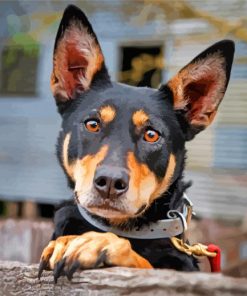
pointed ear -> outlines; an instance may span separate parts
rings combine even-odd
[[[89,89],[97,74],[101,73],[105,79],[109,79],[104,62],[104,58],[99,43],[90,23],[83,12],[78,8],[70,4],[65,10],[57,33],[54,49],[53,64],[53,69],[51,77],[51,90],[58,104],[66,102],[75,98],[77,93],[83,92]]]
[[[178,115],[179,120],[188,140],[192,139],[196,134],[207,127],[213,120],[216,114],[219,105],[226,91],[230,75],[234,52],[234,43],[229,40],[224,40],[215,44],[204,51],[178,72],[167,84],[168,88],[172,91],[173,99],[173,105]]]

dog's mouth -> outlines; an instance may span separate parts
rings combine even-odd
[[[116,219],[123,218],[127,218],[129,217],[129,213],[120,205],[112,204],[111,202],[107,201],[106,201],[102,203],[94,202],[96,203],[91,203],[85,208],[91,213],[101,217],[110,219],[114,218]]]
[[[134,218],[143,214],[147,208],[147,204],[143,205],[138,209],[137,210],[131,209],[125,206],[123,202],[117,201],[107,200],[103,200],[99,197],[95,197],[94,199],[89,202],[83,203],[77,195],[76,197],[76,202],[92,214],[95,215],[99,216],[106,219],[121,219],[128,220],[126,219]]]
[[[113,219],[128,218],[128,216],[126,213],[115,208],[109,207],[87,207],[87,210],[93,214],[94,214],[103,218],[109,219]]]
[[[133,212],[126,211],[122,206],[117,206],[106,203],[107,204],[99,205],[93,205],[87,206],[87,210],[93,214],[94,214],[107,219],[121,219],[128,220],[126,219],[136,218],[137,216],[141,216],[145,211],[147,207],[146,206],[146,205],[141,206],[137,211]]]

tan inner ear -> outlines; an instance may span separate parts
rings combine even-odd
[[[208,126],[212,121],[216,113],[218,107],[224,95],[226,82],[225,65],[225,60],[218,51],[215,53],[195,62],[190,64],[184,68],[168,82],[168,86],[172,89],[174,98],[174,109],[178,110],[183,109],[185,110],[188,121],[193,125],[200,126]]]
[[[91,83],[95,74],[101,69],[104,60],[102,52],[94,37],[79,23],[73,22],[70,26],[64,33],[62,39],[58,42],[53,61],[53,70],[51,78],[51,87],[54,97],[58,98],[63,101],[73,98],[74,94],[89,89]]]

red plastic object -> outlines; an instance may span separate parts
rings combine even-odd
[[[211,268],[211,272],[221,272],[221,251],[219,247],[213,244],[209,244],[207,250],[210,252],[215,252],[217,255],[214,257],[208,257],[210,264]]]

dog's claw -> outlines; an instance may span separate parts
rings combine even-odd
[[[107,260],[107,250],[103,250],[99,255],[96,262],[95,263],[93,267],[93,268],[97,268],[101,267],[105,265]]]
[[[58,262],[57,263],[54,268],[53,275],[54,273],[54,282],[57,283],[57,279],[62,275],[63,275],[64,268],[66,260],[66,258],[64,258]]]
[[[75,261],[68,270],[67,269],[66,275],[68,279],[68,280],[72,281],[71,280],[73,276],[73,275],[80,266],[80,262],[79,261]]]
[[[39,263],[38,278],[40,280],[43,270],[46,270],[48,267],[48,262],[45,260],[41,260],[40,265]]]

